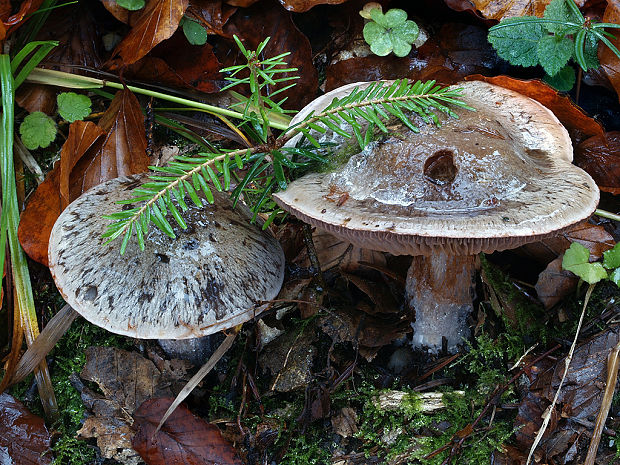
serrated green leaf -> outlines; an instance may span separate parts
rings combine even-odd
[[[613,248],[603,253],[603,266],[609,270],[613,269],[620,268],[620,243],[617,243]]]
[[[37,111],[26,116],[20,126],[19,130],[22,141],[27,148],[31,150],[48,147],[55,138],[57,130],[54,120],[42,112]]]
[[[537,48],[540,40],[543,36],[543,26],[537,22],[540,19],[532,16],[524,16],[522,17],[505,19],[501,21],[500,25],[506,27],[496,28],[490,28],[488,36],[488,40],[495,49],[500,57],[510,62],[511,64],[525,67],[538,65],[538,59]]]
[[[546,19],[566,22],[581,23],[581,21],[570,8],[566,2],[566,0],[552,0],[546,8],[544,12],[544,18]],[[548,31],[556,34],[563,35],[574,32],[574,28],[561,24],[553,23],[548,23],[544,25]]]
[[[116,0],[116,3],[123,8],[124,8],[131,11],[141,10],[140,9],[144,8],[145,4],[145,0]]]
[[[593,284],[608,277],[607,273],[600,262],[589,263],[589,260],[590,251],[582,245],[574,241],[569,248],[565,252],[562,263],[562,268],[572,272],[589,284]]]
[[[196,45],[200,46],[205,44],[207,41],[208,34],[206,29],[202,25],[195,21],[184,16],[182,23],[183,32],[186,38],[191,45]]]
[[[576,75],[574,69],[571,65],[567,65],[558,72],[558,73],[553,76],[546,75],[543,79],[545,82],[557,90],[562,92],[566,92],[570,91],[573,87],[576,81]]]
[[[537,51],[539,62],[548,75],[553,76],[557,74],[561,69],[565,67],[572,55],[573,43],[571,39],[567,37],[559,38],[561,37],[550,35],[545,35],[540,40],[538,44]]]
[[[88,116],[91,112],[91,107],[92,103],[90,98],[85,95],[72,92],[65,92],[58,95],[57,98],[58,112],[62,118],[69,122],[73,122],[77,120],[82,120]]]

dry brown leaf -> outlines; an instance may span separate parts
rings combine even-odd
[[[601,43],[599,46],[598,55],[601,66],[615,90],[620,100],[620,60],[609,47]],[[620,0],[608,0],[602,21],[608,23],[613,23],[620,24]],[[620,36],[617,29],[612,30],[616,38],[610,41],[618,48],[620,48]]]
[[[0,463],[5,464],[34,465],[49,464],[53,461],[50,446],[51,441],[49,432],[45,426],[43,419],[30,413],[20,402],[7,393],[1,393],[0,398]]]
[[[599,188],[603,191],[618,195],[620,194],[620,131],[606,132],[603,136],[594,136],[580,143],[575,149],[575,164],[589,173],[596,182]]]
[[[71,171],[82,157],[99,138],[105,134],[104,131],[92,122],[76,121],[69,126],[69,134],[61,150],[59,184],[61,199],[61,205],[62,211],[74,199],[70,198],[69,188]]]
[[[116,48],[113,54],[115,56],[119,55],[125,65],[134,63],[144,56],[158,44],[172,36],[177,29],[182,18],[189,4],[189,0],[154,0],[146,5],[139,19],[127,35]]]
[[[134,414],[135,424],[139,429],[133,440],[133,447],[149,465],[193,464],[210,465],[222,464],[231,465],[239,465],[243,464],[232,445],[223,438],[218,428],[202,419],[194,416],[188,408],[182,405],[177,408],[159,431],[155,433],[156,428],[162,416],[172,402],[172,398],[147,399]]]
[[[583,134],[585,136],[603,136],[604,132],[602,125],[589,116],[580,108],[571,101],[569,97],[560,95],[556,90],[539,80],[522,80],[503,75],[494,77],[487,77],[480,75],[474,75],[466,77],[466,80],[479,80],[500,86],[520,93],[536,100],[551,110],[567,129]]]
[[[20,3],[18,12],[7,18],[3,17],[0,18],[3,26],[0,31],[0,37],[3,39],[17,30],[31,14],[38,10],[44,0],[26,0]],[[5,8],[5,14],[9,14],[11,10]]]
[[[117,418],[111,417],[101,417],[91,416],[85,420],[80,430],[77,431],[77,435],[83,438],[95,438],[102,456],[108,459],[112,459],[125,465],[137,465],[142,463],[140,456],[132,447],[132,439],[134,435],[134,430],[129,424]]]
[[[563,257],[561,256],[552,261],[539,275],[535,288],[538,298],[543,304],[546,309],[551,308],[573,292],[579,280],[573,273],[562,269],[562,261]]]
[[[204,26],[209,34],[215,34],[231,38],[223,31],[224,26],[232,15],[237,11],[236,7],[224,4],[220,1],[204,0],[194,0],[188,8],[186,15],[196,20]]]

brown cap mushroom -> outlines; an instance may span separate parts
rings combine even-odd
[[[465,322],[472,306],[475,253],[509,249],[558,233],[592,214],[598,202],[599,190],[589,175],[572,164],[572,144],[567,132],[550,110],[533,100],[515,92],[483,82],[465,82],[457,85],[462,89],[462,100],[477,111],[457,110],[460,119],[443,118],[439,127],[416,122],[421,130],[417,135],[402,125],[392,126],[389,134],[372,143],[331,172],[310,174],[290,184],[287,190],[276,194],[275,199],[280,206],[305,221],[360,246],[399,255],[428,256],[415,258],[408,274],[407,296],[416,313],[414,345],[436,351],[442,348],[442,336],[447,337],[448,349],[453,351],[468,333]],[[334,90],[306,107],[300,116],[324,108],[333,98],[348,92],[358,83]]]
[[[50,269],[58,288],[67,302],[89,321],[110,331],[132,337],[150,339],[176,339],[195,338],[233,327],[253,318],[257,302],[274,298],[282,285],[284,273],[284,254],[278,242],[272,236],[250,223],[251,213],[245,205],[237,205],[234,211],[228,195],[214,192],[215,203],[199,208],[188,202],[189,211],[183,214],[189,227],[185,230],[173,225],[177,239],[171,239],[153,226],[145,237],[146,249],[141,252],[136,242],[130,242],[123,256],[119,254],[120,240],[104,246],[105,221],[101,217],[128,207],[114,202],[131,198],[131,190],[147,180],[145,175],[113,179],[93,188],[69,205],[58,218],[51,233],[49,252]]]

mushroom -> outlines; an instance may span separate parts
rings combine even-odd
[[[117,178],[94,187],[74,201],[62,213],[55,224],[50,237],[49,254],[50,269],[57,286],[66,301],[90,322],[117,334],[146,339],[181,339],[196,338],[230,328],[253,318],[257,302],[273,299],[281,287],[284,275],[284,254],[276,239],[250,222],[252,214],[246,206],[239,204],[233,211],[230,197],[213,191],[215,202],[199,208],[188,201],[189,210],[184,214],[188,228],[184,230],[173,224],[176,239],[172,239],[156,228],[151,228],[145,238],[145,250],[141,252],[136,242],[130,241],[123,256],[119,254],[120,240],[105,246],[105,223],[101,217],[129,207],[115,202],[132,198],[132,190],[147,180],[146,175]]]
[[[465,82],[457,85],[462,89],[462,99],[477,111],[457,110],[459,119],[441,117],[441,126],[425,125],[416,117],[421,132],[417,135],[400,123],[391,127],[391,131],[328,172],[309,174],[291,183],[287,189],[274,195],[277,204],[304,221],[360,246],[397,255],[412,255],[413,260],[407,276],[406,295],[409,306],[415,311],[413,346],[435,352],[441,351],[445,337],[448,351],[454,352],[469,334],[467,319],[473,308],[476,254],[509,249],[556,234],[589,217],[595,209],[599,198],[598,188],[589,175],[572,164],[572,144],[567,132],[550,110],[533,100],[515,92],[483,82]],[[350,92],[353,87],[369,83],[355,83],[335,90],[308,104],[292,124],[311,112],[318,112],[334,99]]]

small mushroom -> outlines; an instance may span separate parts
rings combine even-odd
[[[246,206],[239,204],[233,211],[230,197],[214,191],[215,203],[199,208],[187,201],[189,209],[184,215],[188,228],[184,230],[174,224],[175,240],[152,226],[145,238],[146,248],[141,252],[136,242],[130,241],[123,256],[119,255],[120,240],[106,246],[102,235],[107,227],[101,215],[108,215],[128,207],[115,202],[132,198],[132,190],[147,180],[145,174],[114,179],[93,188],[69,205],[59,217],[52,230],[49,249],[50,269],[57,286],[66,301],[87,320],[112,332],[136,338],[153,339],[182,339],[195,338],[233,327],[250,319],[256,314],[256,303],[274,298],[281,287],[284,275],[284,254],[277,240],[249,221],[252,215]]]
[[[443,338],[447,338],[447,350],[453,352],[470,334],[466,321],[473,307],[476,254],[508,249],[558,233],[590,216],[598,204],[599,190],[589,175],[572,164],[572,144],[567,132],[550,110],[533,100],[515,92],[482,82],[465,82],[457,85],[462,89],[462,99],[477,111],[457,110],[459,119],[443,117],[440,128],[415,119],[421,133],[416,134],[400,124],[391,127],[391,132],[350,157],[346,163],[325,173],[309,174],[291,183],[287,190],[276,194],[274,199],[283,208],[309,223],[362,247],[402,255],[414,256],[407,278],[406,291],[409,306],[415,310],[413,346],[436,352],[442,349]],[[349,93],[352,87],[369,84],[357,83],[334,90],[308,105],[297,118],[302,118],[312,111],[318,112],[336,98]]]

